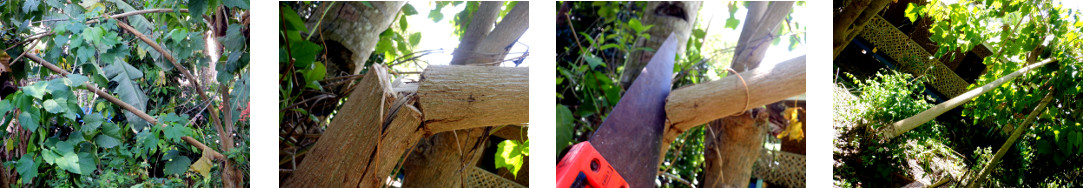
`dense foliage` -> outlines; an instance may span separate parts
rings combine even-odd
[[[163,186],[215,187],[222,185],[224,171],[237,170],[245,181],[248,175],[249,145],[249,69],[247,1],[239,0],[209,1],[196,0],[188,1],[79,1],[0,1],[0,45],[12,62],[0,75],[21,89],[2,97],[0,109],[4,125],[0,133],[3,138],[4,184],[20,186],[78,187]],[[65,76],[29,59],[31,54],[72,73]],[[124,29],[126,23],[170,54],[163,54],[132,32]],[[109,101],[89,90],[92,86],[118,98],[122,103]],[[167,10],[115,18],[108,16],[129,12],[154,9]],[[149,121],[126,109],[125,104],[151,116],[157,123]],[[208,147],[202,149],[181,138],[188,137]],[[213,160],[212,153],[221,153],[229,161]],[[181,67],[176,67],[166,55],[174,57]],[[218,23],[204,18],[221,18]],[[236,144],[222,147],[222,142]],[[226,169],[224,164],[232,164],[232,169]],[[201,75],[194,78],[185,75]],[[12,168],[16,174],[8,174]]]

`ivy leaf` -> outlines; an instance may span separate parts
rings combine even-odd
[[[46,163],[51,165],[56,163],[56,159],[60,159],[60,155],[55,152],[55,151],[48,149],[43,149],[41,152],[43,159]]]
[[[586,60],[591,68],[591,69],[595,69],[598,66],[605,66],[605,64],[602,59],[592,54],[584,54],[584,60]]]
[[[78,152],[78,166],[80,170],[79,174],[84,175],[88,175],[93,174],[93,171],[96,170],[96,165],[97,167],[95,156],[94,156],[89,153],[84,152],[80,152],[79,154]]]
[[[85,29],[84,29],[80,36],[82,36],[84,40],[88,43],[93,44],[98,44],[104,34],[104,30],[102,28],[98,27],[93,27]]]
[[[191,133],[192,132],[189,128],[182,126],[176,125],[172,125],[174,126],[169,126],[165,127],[163,131],[164,131],[165,138],[173,142],[180,142],[181,137],[185,136]]]
[[[72,173],[81,174],[82,172],[79,167],[79,156],[74,151],[74,147],[71,143],[67,142],[56,142],[57,151],[61,156],[55,162],[59,168],[66,170]]]
[[[166,167],[164,171],[164,173],[168,175],[181,174],[185,172],[191,164],[192,162],[188,157],[184,156],[177,156],[170,161],[166,163]]]
[[[238,52],[243,51],[247,43],[243,35],[240,31],[241,25],[237,24],[230,24],[227,31],[226,35],[224,37],[223,43],[226,48],[231,51]]]
[[[30,153],[26,153],[20,158],[16,164],[16,170],[21,177],[24,184],[34,183],[31,180],[38,175],[38,161],[33,159],[33,155]]]
[[[46,92],[46,87],[48,83],[49,82],[38,82],[34,84],[31,84],[33,85],[23,87],[22,90],[25,94],[32,96],[37,99],[43,99],[43,98],[47,91]]]
[[[43,106],[47,112],[52,113],[60,113],[64,112],[64,110],[63,105],[59,104],[64,102],[63,100],[59,100],[59,103],[57,99],[49,99],[44,102],[43,101]]]
[[[513,175],[513,177],[517,176],[517,173],[523,164],[525,157],[529,154],[528,149],[529,151],[529,140],[525,143],[520,143],[514,140],[505,140],[498,144],[495,159],[495,164],[497,168],[505,168],[509,170]]]
[[[69,86],[74,87],[86,86],[85,85],[85,83],[90,80],[87,77],[80,74],[69,74],[67,78],[68,78],[68,80]]]
[[[725,23],[725,28],[734,29],[736,29],[740,23],[740,21],[733,17],[731,17],[727,19]]]
[[[556,121],[557,125],[556,130],[556,139],[557,143],[556,148],[558,154],[562,150],[569,145],[573,144],[574,130],[574,117],[572,113],[568,107],[564,105],[558,104],[556,113],[557,117]]]
[[[293,9],[289,8],[281,8],[280,10],[285,22],[285,29],[288,31],[301,31],[308,32],[303,20],[300,17]]]
[[[912,23],[915,22],[919,15],[920,10],[921,10],[920,6],[916,6],[916,4],[912,3],[908,3],[907,7],[905,11],[905,15]]]
[[[320,62],[314,62],[309,69],[302,70],[304,78],[306,83],[306,87],[318,90],[322,90],[322,86],[319,83],[319,81],[324,79],[326,73],[326,69],[324,65]]]
[[[434,22],[438,22],[443,19],[444,16],[443,15],[438,8],[431,10],[428,15],[428,19],[429,18]]]

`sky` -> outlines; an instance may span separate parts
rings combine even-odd
[[[742,20],[735,30],[724,27],[726,21],[729,17],[728,1],[705,1],[702,6],[698,16],[697,28],[704,27],[709,23],[710,25],[707,32],[707,41],[703,47],[703,54],[707,54],[707,51],[726,48],[735,46],[739,37],[741,30],[744,26],[744,20],[748,10],[741,6],[739,7],[734,15],[738,20]],[[769,47],[765,57],[761,64],[764,65],[771,65],[806,54],[806,49],[805,44],[799,44],[797,48],[793,51],[789,51],[789,42],[788,38],[784,38],[778,45]],[[807,23],[805,6],[795,7],[791,14],[794,22],[799,23]],[[715,76],[711,75],[712,80],[719,79]],[[731,52],[724,56],[732,56]],[[724,62],[727,67],[730,62]],[[714,62],[719,65],[722,62]],[[719,59],[717,56],[712,59]]]
[[[451,22],[453,16],[465,8],[465,3],[454,7],[448,6],[440,10],[444,17],[440,22],[434,22],[428,18],[429,11],[433,9],[435,2],[427,1],[409,1],[408,4],[412,5],[418,12],[418,14],[406,17],[410,25],[408,28],[409,32],[422,32],[422,37],[421,42],[415,47],[415,51],[435,49],[444,49],[443,53],[430,54],[421,58],[433,65],[446,65],[452,60],[452,53],[459,43],[459,37],[453,35],[455,27]],[[524,44],[517,44],[509,51],[510,53],[527,51],[527,46],[532,46],[531,44],[544,41],[520,40],[518,41]],[[534,28],[529,28],[520,39],[538,38]],[[534,62],[536,58],[532,58],[528,56],[520,66],[528,66]],[[506,62],[500,66],[516,66],[510,62]],[[510,58],[518,56],[520,54],[510,54],[505,58]],[[538,49],[531,49],[535,51]]]

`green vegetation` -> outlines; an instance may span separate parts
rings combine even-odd
[[[0,48],[4,48],[2,81],[20,89],[0,97],[0,113],[3,117],[0,132],[5,148],[0,154],[5,166],[0,182],[17,187],[126,187],[150,186],[219,187],[225,185],[247,186],[249,161],[249,85],[248,2],[243,0],[205,1],[124,1],[120,0],[69,2],[48,0],[44,1],[11,1],[0,3]],[[145,11],[121,16],[117,14]],[[115,96],[119,101],[106,100]],[[146,43],[141,36],[155,44]],[[44,64],[59,66],[53,69]],[[93,90],[103,90],[97,95]]]

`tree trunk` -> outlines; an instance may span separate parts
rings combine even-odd
[[[677,43],[678,47],[677,54],[683,54],[698,14],[702,2],[698,1],[686,1],[670,2],[652,1],[647,3],[647,7],[642,20],[644,25],[654,25],[645,32],[651,35],[650,39],[641,39],[636,42],[636,48],[645,47],[653,49],[659,47],[671,33],[677,35],[678,42]],[[624,70],[620,79],[620,83],[623,88],[627,89],[654,55],[654,51],[648,51],[638,50],[631,53],[630,58],[624,66]]]
[[[349,51],[350,57],[349,61],[338,64],[327,64],[329,70],[340,70],[349,71],[353,74],[360,73],[379,40],[379,34],[387,29],[405,3],[404,1],[378,1],[369,3],[372,7],[367,6],[360,2],[337,2],[329,8],[327,2],[321,4],[307,22],[308,28],[314,28],[318,26],[324,40],[338,42]],[[325,10],[330,16],[324,17],[320,25],[316,25]]]
[[[767,121],[767,114],[753,110],[740,115],[731,116],[710,122],[707,126],[711,127],[705,137],[705,152],[704,156],[705,166],[703,170],[704,175],[702,183],[699,187],[747,187],[754,162],[758,159],[763,147],[762,143],[766,130],[764,125]]]
[[[471,170],[481,156],[483,150],[486,146],[487,139],[483,139],[489,128],[473,128],[470,129],[439,133],[419,143],[406,160],[403,169],[404,174],[403,187],[462,187],[467,174],[466,170]]]

